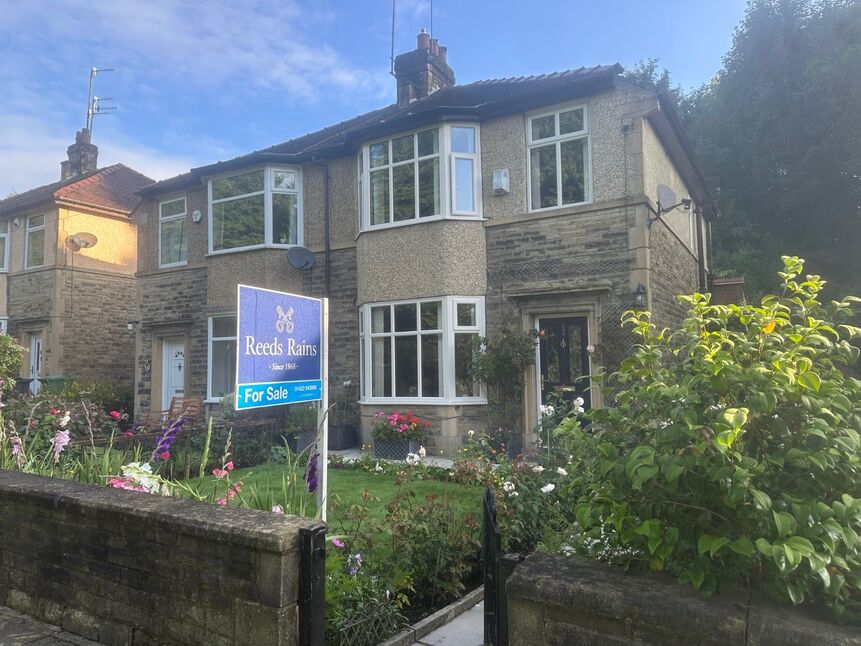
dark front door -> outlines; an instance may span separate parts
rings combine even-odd
[[[586,317],[566,317],[564,318],[540,318],[538,322],[539,330],[540,351],[541,401],[546,403],[550,394],[554,392],[561,394],[567,401],[581,396],[585,402],[584,407],[588,409],[591,403],[588,380],[577,380],[589,374],[588,331]]]

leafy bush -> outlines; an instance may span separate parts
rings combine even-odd
[[[118,385],[112,382],[91,382],[83,383],[68,379],[64,383],[61,397],[68,401],[77,401],[85,399],[108,411],[118,411],[126,414],[120,425],[124,429],[131,425],[132,412],[134,407],[134,394],[132,390]]]
[[[784,257],[783,295],[763,297],[761,304],[710,306],[708,294],[679,297],[691,310],[679,330],[657,330],[645,312],[627,312],[623,320],[641,340],[610,381],[618,388],[612,406],[585,414],[592,426],[585,431],[571,418],[556,431],[568,441],[574,464],[566,493],[577,502],[573,510],[580,531],[572,537],[579,552],[605,561],[640,565],[672,574],[703,592],[745,584],[768,591],[774,598],[797,604],[807,602],[826,607],[834,617],[848,621],[861,621],[861,440],[861,381],[845,376],[843,369],[858,360],[860,328],[837,323],[851,315],[852,297],[824,306],[818,297],[824,283],[816,276],[801,277],[803,261]]]
[[[15,379],[20,373],[22,365],[22,357],[24,349],[11,337],[4,333],[0,333],[0,398],[3,398],[14,390],[16,384]]]

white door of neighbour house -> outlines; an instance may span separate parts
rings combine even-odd
[[[173,397],[184,398],[185,348],[185,340],[182,336],[163,339],[163,370],[162,381],[163,387],[162,410],[167,410]]]
[[[40,380],[42,369],[42,336],[34,334],[30,338],[29,367],[29,377],[31,381],[29,386],[31,393],[36,394],[40,391],[41,386]]]

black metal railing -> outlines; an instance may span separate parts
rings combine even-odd
[[[299,644],[310,646],[325,646],[325,562],[326,550],[325,546],[326,524],[318,523],[310,527],[300,530],[299,596],[298,603]]]

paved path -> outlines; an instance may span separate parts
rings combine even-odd
[[[4,606],[0,606],[0,646],[99,646],[97,643],[64,631],[59,627],[42,623],[35,619]]]
[[[414,643],[417,646],[480,646],[484,645],[483,636],[483,600],[450,622],[440,627]]]

